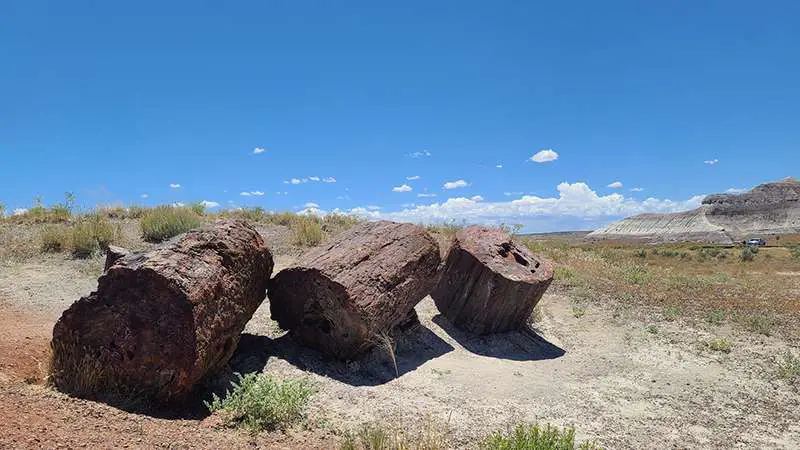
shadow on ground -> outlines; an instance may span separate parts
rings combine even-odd
[[[264,369],[270,356],[285,360],[299,369],[309,371],[355,386],[374,386],[386,383],[416,369],[426,362],[452,351],[453,347],[420,323],[395,336],[397,373],[392,359],[385,349],[377,348],[373,349],[357,361],[344,362],[328,357],[317,351],[303,346],[289,334],[273,339],[260,335],[243,334],[239,346],[230,363],[232,371],[241,373],[258,372]]]
[[[529,328],[519,331],[492,334],[481,336],[460,330],[453,325],[447,318],[440,314],[433,317],[432,321],[441,328],[451,337],[468,351],[482,356],[519,361],[532,361],[553,359],[561,357],[566,353],[564,349],[551,343]]]

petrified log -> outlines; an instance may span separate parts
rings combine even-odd
[[[125,256],[128,256],[131,252],[130,250],[120,247],[112,245],[109,245],[106,251],[106,259],[104,267],[104,272],[108,271],[109,268],[118,260]]]
[[[479,334],[508,331],[519,329],[525,325],[534,308],[552,281],[553,269],[550,263],[535,256],[526,248],[515,243],[507,232],[497,229],[471,227],[460,231],[456,234],[454,243],[447,257],[443,273],[437,286],[431,294],[440,312],[459,328]]]
[[[197,383],[226,364],[237,346],[241,331],[265,297],[268,280],[273,267],[272,256],[258,232],[244,222],[221,220],[211,226],[186,233],[145,253],[134,253],[118,258],[99,279],[97,291],[79,300],[66,310],[54,327],[52,346],[53,353],[52,380],[59,389],[83,397],[120,401],[141,398],[163,402],[182,401]]]
[[[394,327],[414,321],[413,308],[435,287],[440,259],[437,242],[423,229],[417,225],[380,221],[366,223],[352,228],[328,244],[314,249],[303,255],[295,265],[279,272],[269,285],[269,298],[272,317],[283,329],[290,330],[304,344],[343,359],[350,359],[362,353],[375,344],[380,334],[391,332]]]

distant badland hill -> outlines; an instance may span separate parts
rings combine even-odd
[[[691,211],[663,214],[641,214],[618,221],[587,235],[588,240],[631,240],[656,243],[673,242],[703,242],[719,244],[730,244],[754,237],[770,238],[782,235],[800,233],[800,182],[793,178],[788,178],[780,181],[760,185],[747,192],[739,194],[716,194],[707,196],[700,207]]]

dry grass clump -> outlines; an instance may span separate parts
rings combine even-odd
[[[417,428],[403,427],[402,424],[370,423],[362,425],[356,432],[347,432],[340,446],[340,450],[438,450],[448,448],[449,432],[448,428],[434,423],[429,419],[424,426]]]
[[[66,223],[71,219],[76,197],[71,193],[65,193],[65,202],[46,207],[40,197],[34,198],[34,205],[25,212],[20,214],[13,215],[7,219],[12,223],[23,224]]]
[[[295,234],[295,244],[302,246],[309,247],[315,246],[321,243],[324,237],[321,219],[315,216],[296,216],[291,224],[291,227]]]
[[[81,218],[75,223],[69,226],[59,225],[48,225],[41,229],[40,235],[41,243],[40,249],[44,253],[57,253],[69,251],[77,258],[86,258],[90,257],[99,251],[105,249],[111,244],[117,242],[121,236],[121,230],[119,226],[113,224],[104,216],[97,214],[91,214]]]
[[[185,207],[159,206],[148,211],[140,220],[140,224],[143,239],[148,242],[157,243],[186,232],[192,229],[200,227],[202,223],[201,217],[195,210]]]

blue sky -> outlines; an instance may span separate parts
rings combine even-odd
[[[797,2],[687,1],[662,2],[376,1],[162,2],[19,2],[0,3],[0,199],[10,210],[29,206],[36,195],[48,203],[60,202],[65,191],[75,192],[82,207],[119,203],[147,205],[205,200],[224,207],[261,206],[269,210],[352,211],[373,217],[420,221],[448,219],[525,224],[530,231],[591,228],[632,213],[692,208],[703,195],[795,175],[800,161],[800,6]],[[530,158],[546,149],[559,157],[538,163]]]

